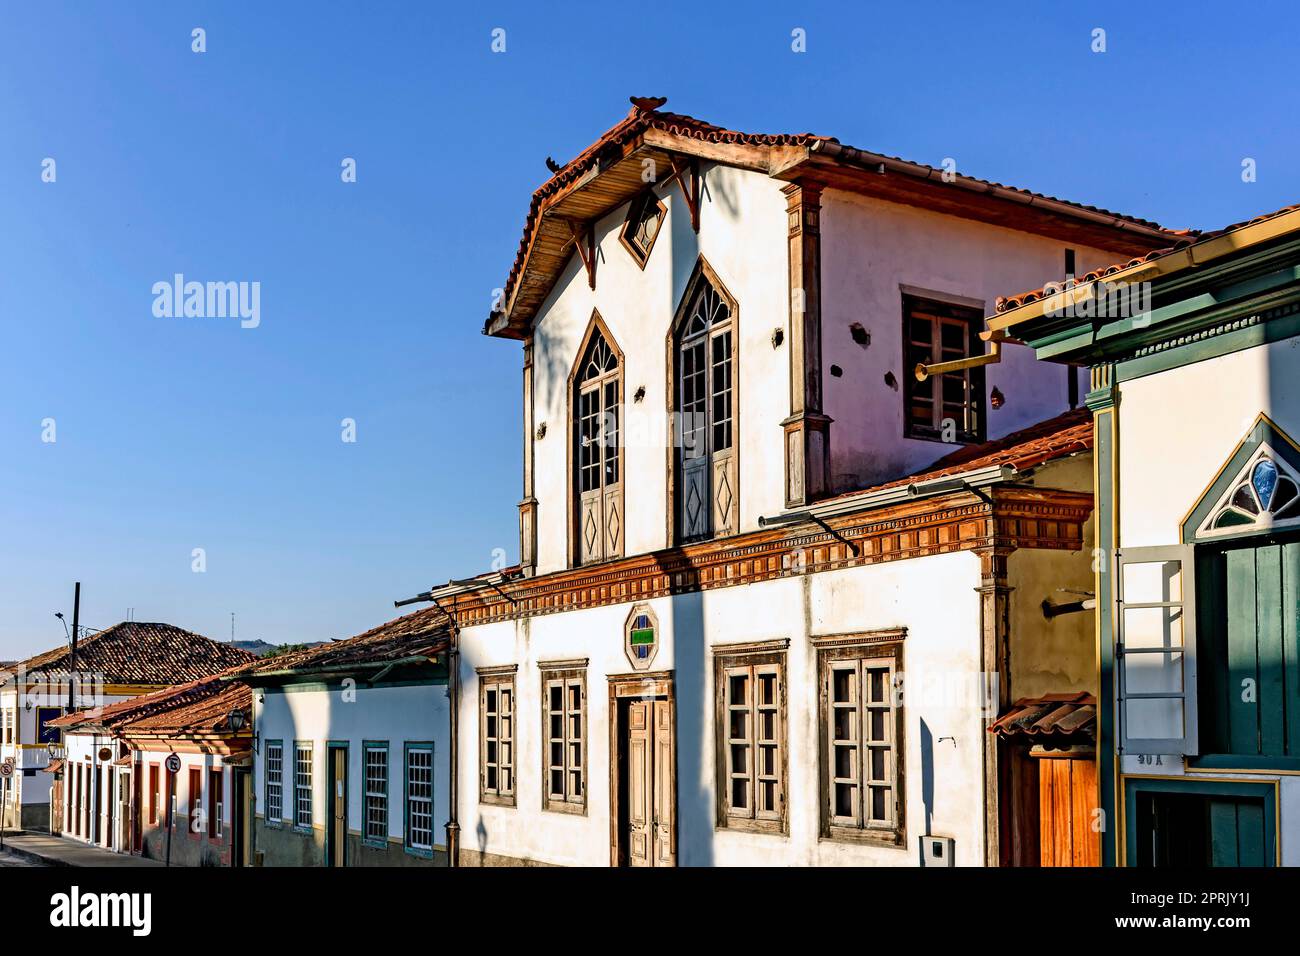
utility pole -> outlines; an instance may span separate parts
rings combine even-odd
[[[75,582],[74,605],[69,674],[69,695],[68,708],[70,713],[75,710],[75,691],[77,682],[76,673],[76,658],[79,624],[80,582]]]

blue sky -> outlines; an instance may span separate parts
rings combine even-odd
[[[1300,200],[1300,129],[1294,121],[1294,47],[1300,15],[1291,5],[1004,4],[920,6],[814,3],[767,12],[752,3],[739,15],[711,4],[595,5],[574,16],[557,4],[311,3],[0,3],[0,660],[59,644],[74,580],[83,581],[83,622],[100,628],[134,614],[226,638],[235,611],[239,637],[284,642],[348,636],[393,616],[392,601],[444,580],[487,570],[498,547],[517,556],[515,506],[520,496],[519,346],[479,334],[493,294],[511,265],[530,192],[546,178],[545,156],[566,161],[627,112],[627,95],[668,95],[668,108],[748,131],[828,133],[849,144],[934,164],[953,156],[960,171],[1181,226],[1216,227]],[[261,325],[243,330],[236,319],[155,318],[151,286],[180,272],[192,279],[261,282]],[[357,183],[340,182],[343,157],[357,160]],[[790,52],[792,29],[806,29],[807,53]],[[491,52],[491,30],[506,29],[506,53]],[[1257,182],[1241,182],[1244,157],[1257,160]],[[207,52],[191,52],[193,28],[206,29]],[[341,419],[356,420],[357,442],[341,441]],[[193,548],[206,550],[207,572],[191,571]],[[1090,51],[1096,27],[1106,30],[1106,53]],[[45,158],[55,159],[56,182],[40,179]],[[57,441],[42,442],[44,419],[54,418]]]

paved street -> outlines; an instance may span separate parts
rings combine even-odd
[[[80,867],[155,867],[164,865],[157,861],[117,853],[47,834],[35,833],[26,833],[6,838],[6,857],[14,857],[13,863],[0,858],[0,865],[46,865]]]
[[[34,867],[45,866],[46,864],[38,862],[26,857],[19,856],[6,850],[0,852],[0,868],[9,867]]]

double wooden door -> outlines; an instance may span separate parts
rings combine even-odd
[[[675,794],[673,721],[672,704],[668,699],[632,700],[627,704],[626,772],[627,815],[626,820],[626,844],[628,865],[642,867],[675,865]]]

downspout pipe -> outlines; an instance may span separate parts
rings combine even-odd
[[[458,754],[460,696],[458,631],[453,621],[451,627],[451,635],[448,650],[448,682],[450,703],[449,724],[449,759],[450,763],[449,784],[450,789],[448,821],[446,825],[448,865],[453,868],[459,867],[460,826],[458,820],[458,793],[459,787]]]

